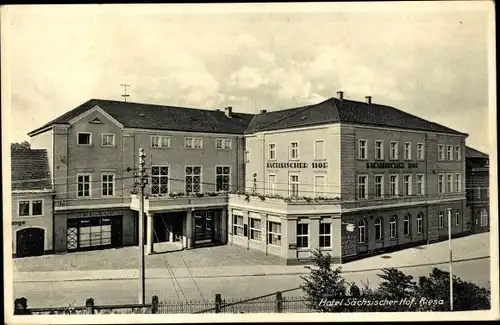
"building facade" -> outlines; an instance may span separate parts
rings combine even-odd
[[[48,158],[46,150],[40,150],[20,149],[18,150],[11,150],[11,176],[12,230],[12,251],[14,257],[22,257],[42,255],[53,251],[53,191],[50,172],[48,165]]]
[[[488,155],[470,147],[466,147],[466,162],[467,184],[467,205],[468,211],[471,217],[471,222],[472,232],[477,233],[485,232],[489,231],[489,216],[490,212],[489,205],[489,157]]]
[[[138,150],[142,147],[146,154],[146,163],[149,179],[146,189],[145,219],[148,223],[145,229],[149,252],[153,251],[155,243],[170,243],[186,249],[198,244],[213,243],[225,243],[225,234],[227,195],[222,194],[236,189],[243,176],[243,133],[252,115],[234,113],[230,107],[223,110],[205,110],[99,100],[90,100],[42,127],[30,133],[32,148],[47,148],[56,193],[54,212],[54,248],[56,252],[85,250],[138,245],[138,205],[137,188]]]
[[[268,113],[263,111],[252,122],[246,132],[246,167],[245,188],[249,195],[232,197],[229,202],[230,242],[282,256],[291,264],[307,260],[316,249],[330,253],[339,262],[382,251],[393,250],[440,240],[448,235],[448,213],[452,214],[452,234],[457,235],[467,232],[468,218],[465,205],[465,160],[463,154],[467,135],[434,123],[420,119],[388,106],[332,98],[320,104]]]

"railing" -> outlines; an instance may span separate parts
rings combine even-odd
[[[14,315],[51,315],[74,314],[190,314],[213,313],[300,313],[315,312],[309,308],[307,300],[303,296],[287,297],[283,297],[283,293],[289,292],[300,289],[300,287],[248,299],[222,299],[220,294],[215,294],[215,300],[209,301],[165,301],[159,302],[157,296],[152,296],[152,303],[143,305],[139,304],[105,305],[104,306],[94,305],[94,299],[87,299],[85,307],[73,307],[71,306],[65,307],[33,308],[27,309],[27,299],[23,298],[15,299],[14,304],[15,308]]]

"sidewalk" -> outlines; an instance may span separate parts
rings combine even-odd
[[[306,274],[310,272],[302,265],[295,266],[275,265],[240,265],[236,266],[187,267],[163,268],[148,268],[145,273],[147,279],[168,279],[174,277],[178,279],[187,278],[213,278],[272,275],[297,275]],[[414,266],[443,264],[448,262],[448,242],[446,241],[425,246],[407,249],[402,251],[371,257],[341,265],[344,273],[349,273],[376,270],[388,267],[404,268]],[[74,271],[28,272],[14,272],[13,277],[14,282],[42,282],[65,281],[114,280],[138,279],[138,269],[124,269],[122,270],[96,270]],[[489,233],[485,233],[452,240],[453,254],[453,260],[457,263],[466,260],[489,258]]]

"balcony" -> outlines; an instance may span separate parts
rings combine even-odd
[[[227,207],[228,199],[227,193],[198,193],[194,194],[174,193],[158,195],[145,195],[144,204],[144,211],[148,212],[179,211],[193,209],[218,208]],[[140,199],[138,194],[131,194],[131,202],[130,206],[132,210],[139,210]]]
[[[252,209],[265,211],[270,213],[296,215],[316,214],[327,213],[335,213],[340,212],[341,206],[339,198],[317,198],[303,197],[291,198],[258,194],[254,193],[234,193],[229,195],[229,207],[236,208],[248,209],[250,205]]]

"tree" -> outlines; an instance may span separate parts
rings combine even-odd
[[[323,312],[338,312],[346,310],[341,303],[337,304],[334,302],[340,302],[346,295],[346,284],[341,275],[341,267],[337,267],[336,269],[332,269],[333,259],[330,254],[323,255],[321,251],[315,250],[311,259],[313,263],[313,267],[306,266],[306,268],[310,269],[310,273],[307,277],[301,276],[305,283],[302,287],[306,294],[306,298],[311,309]]]
[[[11,143],[11,149],[14,150],[26,150],[31,148],[30,143],[28,141],[24,141],[21,143]]]
[[[446,311],[450,310],[449,298],[450,292],[449,283],[449,272],[434,268],[428,277],[424,276],[420,276],[416,294],[422,301],[419,305],[420,309],[424,311]],[[481,310],[486,310],[490,309],[490,301],[491,293],[488,289],[480,287],[475,284],[461,280],[459,277],[453,276],[453,297],[454,311]]]

